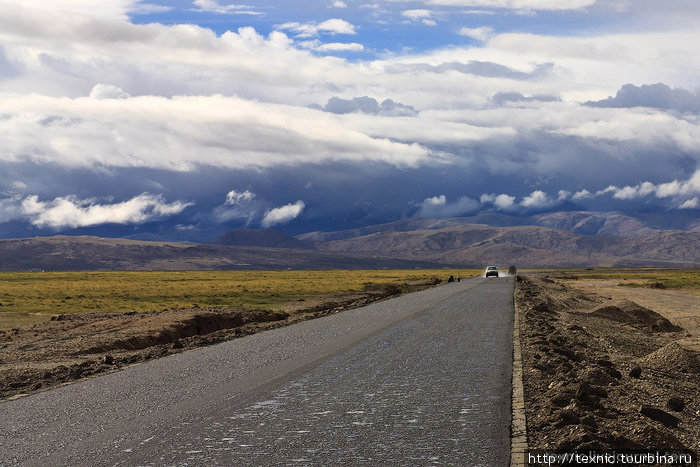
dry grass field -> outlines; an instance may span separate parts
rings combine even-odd
[[[141,271],[0,273],[0,329],[10,329],[45,322],[55,315],[91,312],[141,312],[168,309],[229,306],[251,309],[275,310],[295,301],[308,300],[333,294],[343,294],[363,291],[369,287],[419,284],[436,277],[444,281],[451,275],[465,277],[478,275],[481,270],[441,270],[384,270],[264,271]]]
[[[679,270],[667,269],[648,268],[646,269],[600,269],[590,273],[582,271],[576,275],[581,279],[619,280],[619,286],[675,289],[685,289],[690,291],[694,290],[700,293],[700,270],[691,270],[683,269]]]

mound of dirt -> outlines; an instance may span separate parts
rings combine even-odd
[[[639,365],[644,367],[665,373],[672,373],[677,372],[691,374],[700,375],[700,354],[691,350],[685,348],[674,342],[673,342],[638,360]]]
[[[633,302],[611,300],[609,296],[588,295],[558,280],[533,276],[517,278],[515,297],[519,315],[523,365],[523,379],[526,407],[528,447],[531,451],[588,453],[597,452],[657,450],[661,452],[700,451],[700,399],[700,374],[688,371],[700,367],[696,353],[668,343],[680,338],[680,334],[656,332],[655,329],[678,329],[660,315]],[[645,369],[635,377],[629,376],[629,365],[638,363]],[[669,367],[682,368],[689,373],[668,372]],[[590,312],[592,302],[599,305],[594,312]],[[663,371],[654,371],[656,365]]]
[[[631,300],[617,300],[612,303],[596,308],[590,313],[591,315],[631,325],[638,327],[645,328],[658,332],[675,332],[684,330],[680,327],[675,325],[661,315],[638,304],[632,301]]]

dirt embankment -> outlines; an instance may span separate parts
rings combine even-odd
[[[553,452],[608,452],[626,450],[700,451],[700,354],[677,343],[692,337],[690,333],[661,315],[630,300],[584,292],[575,288],[576,282],[533,277],[518,277],[516,289],[516,298],[521,316],[521,336],[529,446],[530,450]]]
[[[27,394],[103,373],[114,371],[129,365],[267,330],[361,306],[408,291],[435,285],[439,280],[430,283],[399,285],[368,285],[362,292],[329,296],[289,304],[280,311],[248,310],[229,307],[177,309],[138,313],[117,313],[105,312],[55,315],[48,323],[4,331],[0,330],[0,400]]]

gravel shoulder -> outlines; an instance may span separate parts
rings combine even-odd
[[[521,335],[529,449],[548,452],[644,450],[653,449],[670,451],[689,450],[700,453],[700,353],[696,351],[700,328],[698,298],[683,292],[635,289],[590,281],[579,281],[560,276],[519,276],[516,286],[516,300],[522,314]]]

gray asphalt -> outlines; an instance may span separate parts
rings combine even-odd
[[[477,278],[407,295],[361,308],[138,365],[122,371],[0,404],[0,465],[425,465],[496,466],[509,464],[513,302],[513,278],[486,279]]]

